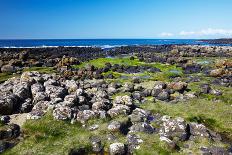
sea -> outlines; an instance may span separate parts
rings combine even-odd
[[[130,46],[135,45],[133,46],[140,45],[201,45],[210,46],[208,45],[214,46],[196,39],[33,39],[13,40],[5,40],[1,39],[0,42],[0,48],[30,48],[61,47],[59,46],[66,47],[99,47],[103,49],[111,48],[115,47],[124,46]],[[217,44],[217,46],[229,46],[227,45],[221,44]]]

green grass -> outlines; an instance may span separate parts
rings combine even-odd
[[[48,73],[46,74],[50,73],[54,73],[55,71],[53,67],[30,67],[32,68],[27,68],[22,71],[37,71],[41,73]],[[0,73],[0,83],[2,83],[10,78],[15,77],[17,77],[21,75],[19,74],[5,73]]]
[[[14,77],[15,76],[19,76],[11,73],[0,73],[0,83],[2,83],[10,78]]]
[[[145,63],[139,61],[138,59],[132,60],[131,61],[129,57],[124,57],[122,58],[100,58],[92,60],[82,63],[79,65],[75,65],[72,67],[78,68],[82,68],[88,65],[92,65],[99,68],[103,68],[105,65],[105,63],[111,63],[112,65],[117,64],[121,64],[129,66],[141,65]]]
[[[102,73],[104,74],[102,75],[113,74],[115,78],[119,78],[122,76],[126,76],[130,79],[130,77],[135,76],[141,77],[142,80],[143,78],[143,76],[149,76],[150,78],[146,80],[164,80],[169,81],[169,79],[170,77],[181,76],[183,75],[182,70],[182,69],[173,65],[158,63],[148,63],[142,62],[137,59],[132,60],[131,61],[129,57],[123,57],[121,58],[100,58],[96,59],[81,63],[80,65],[75,65],[72,67],[77,68],[83,68],[87,66],[88,65],[92,65],[99,68],[103,68],[105,65],[105,63],[111,63],[112,65],[116,64],[128,66],[150,66],[155,67],[161,70],[161,72],[153,73],[147,72],[135,74],[131,74],[121,73],[110,71],[106,73]],[[176,73],[172,72],[170,71],[176,71]],[[125,80],[128,81],[130,81],[129,80]]]
[[[206,99],[195,99],[187,101],[184,102],[180,102],[176,104],[168,104],[164,102],[160,102],[154,103],[150,102],[140,105],[145,109],[150,110],[155,113],[159,113],[167,115],[174,117],[182,117],[187,120],[192,121],[194,120],[199,121],[203,123],[213,130],[220,133],[224,133],[228,135],[228,137],[232,139],[232,106],[224,103],[225,102],[213,102]]]
[[[23,129],[24,140],[17,145],[11,149],[4,152],[4,155],[13,155],[11,154],[19,155],[32,154],[43,155],[47,154],[58,155],[67,155],[70,149],[84,147],[88,152],[91,149],[89,139],[92,136],[98,136],[102,139],[102,143],[106,151],[110,144],[106,139],[106,135],[110,133],[107,129],[107,125],[110,120],[99,120],[101,119],[90,120],[87,125],[87,127],[93,124],[99,124],[100,128],[94,131],[90,131],[83,127],[78,123],[70,124],[70,122],[54,120],[50,112],[41,119],[39,120],[29,120],[24,124]],[[114,133],[120,142],[125,142],[125,136],[119,133]],[[122,121],[125,120],[125,117],[120,117],[115,119]]]
[[[53,67],[29,67],[31,68],[27,68],[22,71],[37,71],[41,73],[48,73],[46,74],[50,73],[54,73],[55,71]]]

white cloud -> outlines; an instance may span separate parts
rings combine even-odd
[[[174,35],[173,33],[164,32],[160,34],[162,37],[170,37]]]
[[[203,29],[199,31],[181,31],[179,34],[179,35],[184,36],[207,36],[211,35],[210,36],[218,35],[223,36],[232,36],[232,29],[215,29],[209,28],[207,29]]]

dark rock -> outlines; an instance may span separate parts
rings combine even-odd
[[[130,129],[130,133],[137,132],[144,132],[145,133],[152,134],[155,130],[150,124],[143,122],[141,123],[137,123],[133,125],[128,129]]]
[[[170,98],[170,94],[166,91],[161,91],[156,98],[162,101],[168,101]]]
[[[0,96],[0,114],[5,115],[11,114],[16,111],[19,106],[18,100],[18,96],[17,96],[13,94],[10,95]]]
[[[95,153],[99,153],[103,151],[103,147],[101,143],[101,139],[100,138],[96,136],[92,136],[91,138],[90,136],[90,142],[92,146],[92,151]]]
[[[1,127],[0,133],[0,137],[1,141],[3,139],[9,139],[18,137],[20,134],[20,127],[16,124],[11,124],[6,126],[5,125],[2,129]]]

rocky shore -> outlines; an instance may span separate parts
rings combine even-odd
[[[226,44],[224,45],[228,44],[232,44],[232,39],[230,38],[226,38],[224,39],[214,39],[206,40],[202,40],[200,41],[206,42],[212,44]]]
[[[1,117],[0,138],[0,152],[7,154],[67,154],[71,155],[82,154],[108,154],[113,155],[136,154],[211,154],[215,155],[224,154],[232,154],[232,108],[231,103],[232,87],[232,47],[175,45],[139,46],[121,47],[105,50],[98,48],[85,48],[71,47],[20,49],[0,49],[1,82],[0,87],[0,113]]]

